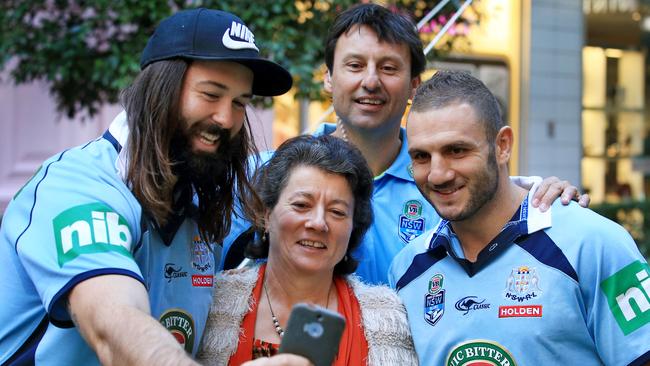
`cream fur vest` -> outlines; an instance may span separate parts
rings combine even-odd
[[[355,276],[348,276],[346,279],[351,286],[360,304],[364,333],[369,345],[368,366],[401,365],[417,365],[417,357],[415,353],[404,307],[395,293],[386,286],[370,286],[362,283]],[[206,365],[227,365],[229,358],[235,351],[238,343],[241,323],[253,300],[251,296],[258,274],[259,266],[246,269],[222,272],[216,276],[214,296],[201,345],[197,357],[198,361]]]

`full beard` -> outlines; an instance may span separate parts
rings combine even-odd
[[[233,158],[237,155],[239,139],[238,137],[230,138],[230,131],[212,125],[208,126],[196,124],[189,129],[177,133],[172,142],[172,157],[174,164],[174,172],[178,179],[176,191],[192,189],[198,198],[199,210],[202,216],[202,211],[218,206],[221,195],[226,194],[232,189],[234,178]],[[214,152],[193,151],[191,145],[191,137],[200,130],[206,131],[213,134],[219,135],[219,148]],[[175,204],[186,205],[192,202],[192,196],[182,195],[184,202],[175,202]],[[189,197],[190,202],[186,202]]]

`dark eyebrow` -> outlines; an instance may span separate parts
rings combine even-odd
[[[211,80],[205,80],[203,81],[198,82],[198,85],[210,85],[222,90],[226,91],[230,89],[224,84]],[[246,98],[250,99],[253,97],[253,93],[245,93],[240,96]]]
[[[401,64],[405,63],[403,59],[400,57],[393,55],[385,55],[381,57],[380,57],[378,61],[380,62],[384,62],[389,61]],[[343,61],[347,61],[351,59],[358,59],[365,60],[367,57],[362,53],[351,53],[344,55],[343,60]]]
[[[302,191],[298,191],[291,195],[290,198],[299,197],[310,199],[314,199],[314,195],[311,193]],[[333,198],[332,203],[337,204],[341,204],[348,208],[350,207],[350,204],[346,201],[342,199],[334,199]]]
[[[413,155],[415,153],[419,153],[423,151],[421,149],[413,148],[409,148],[407,152],[409,155]]]

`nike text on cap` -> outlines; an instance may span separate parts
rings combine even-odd
[[[284,94],[292,87],[292,79],[290,73],[278,64],[260,57],[253,34],[238,16],[223,11],[200,8],[180,11],[165,19],[160,23],[149,40],[142,54],[140,64],[141,69],[156,61],[174,58],[229,61],[237,62],[251,69],[254,75],[252,94],[263,96],[272,96]]]

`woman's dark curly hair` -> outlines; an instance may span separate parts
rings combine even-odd
[[[272,210],[278,202],[279,198],[295,168],[301,166],[318,168],[328,173],[337,174],[345,177],[351,189],[354,199],[353,225],[345,257],[334,268],[334,275],[343,275],[353,273],[358,265],[358,260],[352,257],[351,253],[359,246],[362,238],[372,222],[373,214],[371,203],[373,188],[373,177],[367,163],[359,150],[352,145],[338,138],[326,135],[317,136],[303,135],[288,140],[281,145],[271,158],[256,173],[254,179],[255,187],[264,207],[259,207],[256,211],[255,229],[258,238],[263,238],[265,229],[263,218],[267,209]],[[268,258],[269,244],[268,240],[257,239],[246,246],[246,256],[250,258]]]

